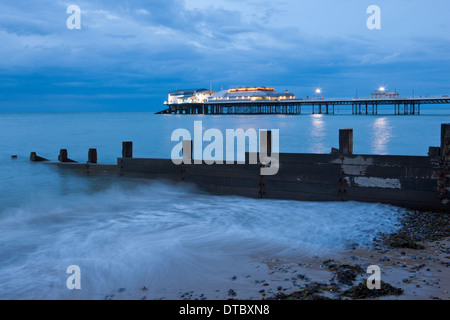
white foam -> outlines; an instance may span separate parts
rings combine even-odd
[[[35,198],[33,202],[0,212],[0,298],[101,298],[120,287],[137,287],[145,285],[155,290],[185,286],[203,281],[216,282],[256,263],[256,258],[289,255],[315,255],[342,248],[349,243],[364,243],[369,241],[380,231],[394,230],[398,209],[384,205],[347,202],[332,203],[262,200],[223,196],[213,196],[192,191],[191,186],[167,185],[158,181],[138,185],[121,183],[95,193],[69,193],[56,201],[48,194]],[[65,286],[67,276],[66,267],[73,264],[79,265],[82,271],[82,290],[78,292],[69,291]]]

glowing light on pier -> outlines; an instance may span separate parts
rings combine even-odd
[[[247,92],[264,91],[274,91],[274,88],[258,87],[247,87],[245,88],[237,88],[229,89],[228,91],[229,93],[240,92]]]

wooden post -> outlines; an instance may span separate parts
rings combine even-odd
[[[428,156],[433,157],[441,156],[440,155],[440,147],[433,147],[431,146],[429,147]]]
[[[30,157],[30,161],[35,162],[39,162],[48,161],[48,160],[39,156],[37,156],[36,152],[31,152]]]
[[[339,132],[339,149],[340,153],[345,154],[353,154],[353,129],[340,129]]]
[[[191,164],[193,159],[193,141],[191,140],[183,140],[182,145],[183,164]]]
[[[441,155],[444,161],[450,161],[450,124],[441,124]]]
[[[97,151],[98,150],[90,148],[92,149],[89,149],[88,156],[88,163],[93,164],[97,164]]]
[[[122,158],[133,158],[133,143],[131,142],[123,142],[122,145]]]
[[[68,157],[68,153],[67,149],[60,149],[60,153],[58,157],[58,161],[63,162],[67,162]]]
[[[268,131],[260,131],[260,153],[263,149],[264,150],[266,151],[266,155],[269,156],[272,154],[272,134],[271,130],[266,130]]]
[[[331,152],[332,154],[336,154],[340,153],[339,150],[333,147],[331,148]]]
[[[58,161],[63,162],[61,163],[72,162],[77,162],[68,158],[68,153],[67,149],[60,149],[60,153],[58,157]]]

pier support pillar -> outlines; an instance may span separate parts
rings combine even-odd
[[[339,149],[340,153],[345,154],[353,154],[353,129],[340,129],[339,132]]]
[[[125,158],[133,158],[133,143],[131,142],[122,142],[122,157]]]

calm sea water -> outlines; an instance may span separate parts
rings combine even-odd
[[[355,116],[342,114],[333,116],[317,115],[287,116],[183,116],[155,115],[150,112],[106,113],[0,114],[0,180],[0,299],[67,299],[76,298],[99,299],[119,288],[138,288],[143,285],[149,288],[148,297],[156,297],[164,290],[181,290],[200,283],[220,283],[268,257],[322,255],[339,250],[349,243],[368,243],[378,231],[390,231],[396,228],[395,219],[403,210],[381,204],[299,202],[249,199],[229,196],[213,196],[199,192],[189,185],[170,185],[155,181],[129,181],[120,179],[80,177],[53,167],[28,162],[30,152],[35,151],[42,156],[56,161],[60,148],[68,148],[70,158],[82,162],[86,161],[88,148],[97,148],[99,163],[114,163],[121,153],[121,141],[134,141],[134,157],[152,157],[169,158],[174,143],[169,140],[174,129],[185,128],[193,132],[194,121],[202,121],[205,129],[280,129],[280,152],[303,152],[326,153],[338,145],[338,129],[354,128],[354,153],[369,154],[426,155],[429,146],[439,146],[441,123],[450,122],[450,113],[442,109],[428,109],[419,116]],[[82,269],[82,290],[71,291],[66,288],[66,267],[77,264]],[[12,160],[10,155],[18,155],[18,160]]]

